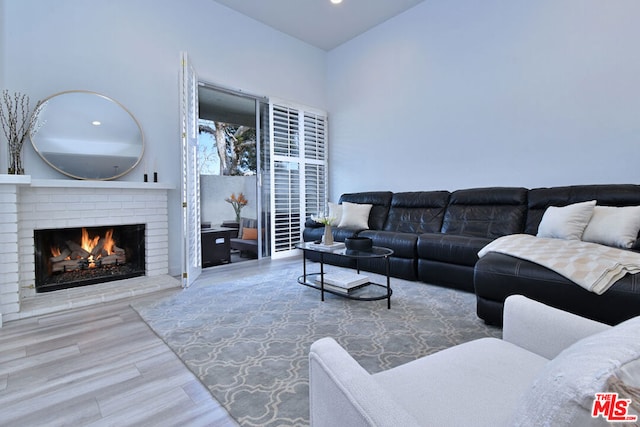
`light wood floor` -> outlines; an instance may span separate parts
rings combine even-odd
[[[0,426],[237,426],[225,410],[211,396],[208,391],[161,340],[155,335],[130,306],[131,299],[8,322],[0,329]],[[163,291],[138,298],[157,298],[180,290]]]

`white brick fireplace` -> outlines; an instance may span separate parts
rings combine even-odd
[[[159,183],[143,183],[111,181],[38,180],[25,176],[0,175],[0,322],[21,318],[21,306],[31,299],[42,298],[60,291],[35,294],[34,229],[105,226],[133,224],[145,224],[145,243],[146,277],[167,276],[168,270],[168,192],[172,187]],[[84,292],[102,293],[102,283],[85,287]],[[132,279],[133,284],[140,282]]]

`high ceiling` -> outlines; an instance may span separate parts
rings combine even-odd
[[[328,0],[214,0],[219,3],[287,34],[319,48],[328,51],[385,21],[411,8],[425,0],[343,0],[341,4],[335,5]]]

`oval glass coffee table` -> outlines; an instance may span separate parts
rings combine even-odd
[[[387,305],[390,310],[392,290],[390,284],[390,256],[394,253],[392,249],[383,247],[373,246],[370,250],[364,251],[347,250],[343,244],[337,244],[330,246],[308,242],[301,242],[294,246],[303,251],[303,274],[298,277],[298,283],[320,290],[321,300],[324,301],[324,293],[327,292],[342,297],[355,300],[370,301],[387,299]],[[349,258],[355,260],[357,274],[360,274],[359,260],[377,258],[384,259],[386,270],[386,284],[380,284],[372,282],[367,279],[364,283],[359,283],[348,291],[340,286],[333,286],[325,281],[325,277],[329,280],[328,274],[324,270],[324,258],[326,254]],[[319,254],[320,266],[320,272],[308,273],[306,263],[306,252],[313,252]]]

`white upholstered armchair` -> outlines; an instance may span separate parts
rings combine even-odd
[[[629,397],[638,405],[640,400],[632,395],[640,390],[640,316],[613,327],[552,308],[521,296],[511,296],[505,302],[503,339],[485,338],[458,345],[383,372],[369,374],[333,338],[324,338],[315,342],[310,348],[310,416],[312,427],[351,426],[541,426],[607,425],[603,416],[591,417],[591,411],[596,392],[612,391],[612,377],[622,385],[621,397]],[[629,407],[630,417],[638,410]]]

